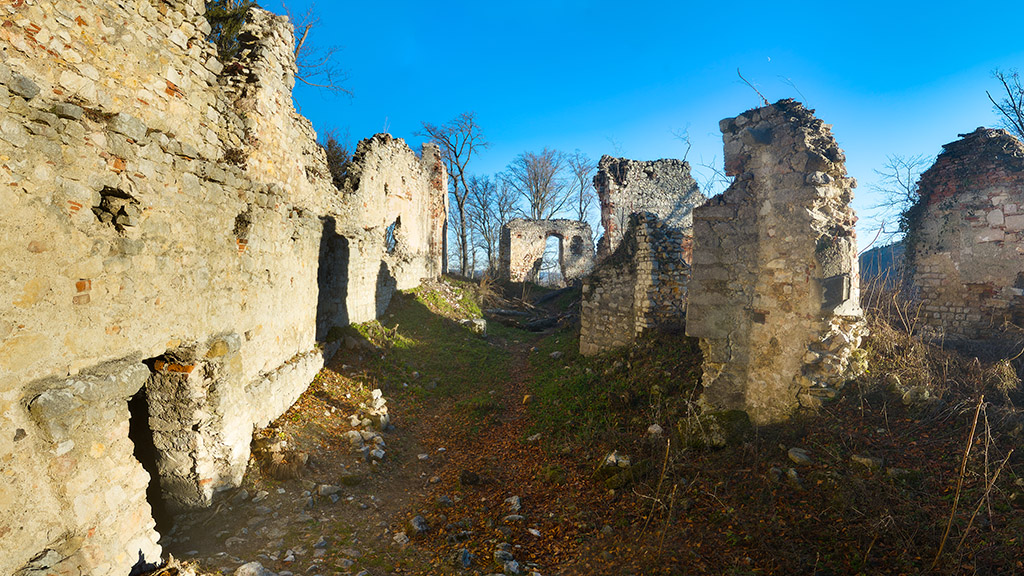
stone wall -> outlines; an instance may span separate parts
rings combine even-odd
[[[502,227],[499,242],[499,279],[512,282],[537,281],[540,272],[547,239],[553,236],[559,238],[559,262],[564,282],[569,282],[583,277],[591,271],[594,261],[594,248],[592,232],[588,223],[565,219],[543,220],[519,219],[512,220]]]
[[[700,338],[704,357],[703,402],[710,410],[745,410],[756,424],[782,421],[800,406],[815,407],[860,368],[858,348],[864,331],[860,305],[854,213],[849,206],[855,182],[846,175],[843,156],[828,127],[796,101],[785,100],[722,121],[726,173],[736,179],[726,191],[694,211],[694,244],[686,324],[687,334]]]
[[[679,229],[662,222],[655,214],[637,213],[630,216],[628,225],[614,253],[603,260],[593,273],[584,279],[581,312],[580,351],[587,356],[629,345],[647,330],[681,328],[684,322],[686,302],[686,290],[689,273],[690,238]]]
[[[906,238],[908,262],[913,271],[913,280],[921,306],[921,318],[934,334],[949,338],[975,340],[995,340],[1018,334],[1024,325],[1024,255],[1021,250],[1024,239],[1024,144],[1003,130],[979,129],[946,146],[933,165],[922,175],[919,184],[920,201],[909,212],[910,225]]]
[[[615,251],[624,234],[630,215],[643,212],[654,214],[665,225],[682,231],[684,235],[691,236],[692,210],[706,200],[692,176],[688,162],[674,159],[665,159],[653,161],[639,161],[605,155],[600,159],[594,181],[601,207],[601,219],[604,235],[598,243],[598,258],[602,259]]]
[[[396,288],[402,290],[419,286],[423,278],[435,278],[441,274],[445,217],[447,213],[447,173],[436,144],[428,143],[423,145],[421,156],[417,156],[404,141],[385,134],[379,134],[360,142],[349,164],[341,188],[343,205],[350,212],[345,220],[352,223],[349,230],[341,230],[342,235],[353,237],[365,232],[368,222],[375,225],[370,232],[379,248],[373,252],[375,260],[380,260],[379,253],[385,251],[384,262]],[[362,316],[358,322],[376,317],[372,312]],[[377,280],[369,278],[368,289]],[[358,292],[357,283],[352,284],[353,291]],[[392,245],[386,246],[389,233]]]
[[[174,506],[206,505],[215,492],[238,483],[247,460],[251,433],[287,409],[324,363],[316,332],[374,316],[391,295],[348,278],[387,277],[392,288],[439,272],[438,223],[419,218],[443,216],[444,199],[438,197],[446,179],[432,149],[420,160],[397,143],[378,138],[402,166],[365,168],[387,181],[416,182],[392,196],[362,185],[346,192],[335,189],[311,125],[292,107],[292,33],[286,19],[256,9],[250,13],[237,60],[221,63],[208,42],[202,0],[119,2],[99,0],[26,0],[0,5],[0,205],[2,289],[0,293],[0,503],[0,574],[123,574],[139,560],[157,561],[160,551],[146,491],[147,472],[133,456],[136,427],[151,437],[158,453],[155,468],[165,498]],[[386,255],[383,239],[387,225],[401,215],[400,249]]]

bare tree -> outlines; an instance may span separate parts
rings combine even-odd
[[[895,155],[887,155],[887,161],[883,168],[875,171],[881,179],[872,188],[881,194],[882,200],[874,207],[875,213],[872,217],[880,227],[879,236],[891,240],[905,232],[907,211],[919,200],[918,182],[922,173],[932,162],[932,158],[924,155],[907,156]]]
[[[468,181],[467,218],[477,240],[474,244],[474,248],[478,247],[484,250],[489,271],[497,268],[497,249],[501,225],[499,218],[497,202],[497,188],[496,183],[486,176],[482,177],[472,176]]]
[[[596,192],[593,185],[593,177],[596,170],[596,165],[588,156],[577,149],[572,155],[567,156],[567,164],[572,176],[569,186],[569,196],[573,199],[575,215],[579,221],[585,222],[596,202]]]
[[[352,156],[349,133],[347,129],[342,136],[335,127],[321,132],[319,143],[326,153],[328,167],[335,187],[341,188],[344,177],[347,171],[347,165]]]
[[[495,178],[495,186],[496,190],[495,205],[497,220],[499,227],[506,224],[519,212],[518,207],[518,195],[516,189],[509,183],[507,175],[503,174],[498,174]]]
[[[468,236],[468,232],[462,228],[462,219],[448,218],[449,231],[452,235],[454,241],[450,243],[447,260],[450,262],[455,261],[460,261],[462,257],[467,257],[467,265],[458,270],[459,273],[465,273],[468,269],[468,247],[469,243]]]
[[[510,184],[529,205],[529,217],[533,219],[547,219],[561,211],[569,201],[568,188],[560,176],[566,163],[564,153],[544,147],[542,153],[525,152],[516,157],[507,168],[508,180]]]
[[[1019,139],[1024,140],[1024,87],[1018,72],[1012,68],[1009,72],[1003,72],[997,69],[992,74],[1001,84],[1007,95],[1002,100],[998,101],[986,90],[986,94],[995,107],[995,111],[1000,115],[1003,126]]]
[[[466,168],[475,153],[490,146],[484,137],[481,127],[476,123],[475,112],[464,112],[446,124],[438,125],[422,122],[423,129],[415,134],[427,137],[440,147],[442,157],[447,166],[451,188],[451,195],[454,200],[458,214],[458,222],[452,224],[452,228],[457,230],[460,253],[460,271],[465,274],[469,265],[467,236],[469,228],[467,221],[466,205],[469,192]]]
[[[348,80],[348,73],[337,64],[336,57],[342,48],[338,46],[321,47],[309,42],[312,32],[320,26],[321,22],[316,10],[315,4],[311,3],[305,12],[299,15],[293,15],[282,0],[282,7],[293,26],[295,39],[294,52],[297,69],[295,79],[309,86],[326,90],[333,93],[353,96],[351,91],[342,84]]]

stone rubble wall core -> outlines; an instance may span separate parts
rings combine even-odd
[[[647,212],[654,215],[666,225],[681,230],[685,236],[692,236],[692,210],[706,200],[692,176],[689,164],[685,161],[674,159],[664,159],[652,161],[640,161],[603,155],[599,162],[597,172],[593,179],[601,207],[601,221],[604,233],[598,244],[598,261],[614,253],[625,234],[631,214]]]
[[[203,1],[117,2],[106,0],[26,0],[0,5],[0,231],[4,290],[0,290],[0,437],[0,574],[126,574],[138,561],[157,562],[161,552],[146,489],[149,475],[135,456],[138,426],[149,432],[158,453],[154,473],[168,505],[184,507],[208,505],[216,492],[238,484],[247,463],[252,432],[282,414],[309,384],[337,343],[322,345],[332,328],[376,317],[396,290],[441,273],[447,178],[436,148],[427,146],[419,158],[402,141],[380,135],[360,144],[345,190],[335,188],[311,123],[295,112],[290,94],[294,83],[293,34],[287,19],[256,9],[249,12],[236,59],[221,63],[209,41]],[[141,413],[128,406],[144,394]]]
[[[594,264],[594,247],[592,231],[588,223],[567,219],[535,220],[516,218],[502,226],[499,241],[499,279],[511,282],[538,281],[547,240],[551,236],[559,238],[559,263],[564,283],[570,283],[590,273]]]
[[[979,128],[944,147],[933,166],[923,173],[919,182],[919,201],[908,213],[909,228],[906,235],[907,257],[921,310],[920,318],[932,334],[947,339],[989,341],[1018,337],[1024,324],[1024,256],[1019,248],[1024,241],[1024,144],[1004,130]]]
[[[704,356],[703,403],[710,410],[743,410],[756,425],[786,420],[798,407],[816,407],[862,367],[861,338],[866,332],[859,300],[859,281],[853,210],[849,206],[855,181],[846,175],[845,158],[826,125],[796,101],[784,100],[722,121],[726,173],[736,179],[727,190],[694,211],[694,245],[686,323],[687,335],[699,337]]]
[[[587,356],[630,345],[646,331],[654,329],[665,330],[682,328],[685,316],[687,283],[689,278],[690,238],[681,230],[663,222],[653,213],[634,213],[630,217],[628,225],[614,253],[603,260],[584,280],[581,307],[580,352]]]

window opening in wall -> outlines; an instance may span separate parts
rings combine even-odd
[[[547,237],[540,270],[537,279],[537,283],[544,286],[560,286],[563,284],[562,259],[562,239],[557,236],[552,235]]]
[[[570,253],[574,256],[582,256],[584,251],[583,245],[583,241],[582,237],[578,236],[574,236],[570,243]]]
[[[157,463],[158,459],[158,452],[154,442],[153,432],[149,423],[149,405],[145,386],[129,400],[128,405],[130,414],[129,429],[129,438],[134,444],[134,457],[138,460],[149,475],[150,479],[146,494],[159,533],[165,534],[173,527],[173,519],[163,499],[161,488]]]
[[[397,246],[397,236],[400,225],[400,216],[395,221],[386,228],[385,233],[385,247],[388,254],[393,254]]]

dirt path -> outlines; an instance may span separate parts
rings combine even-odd
[[[394,538],[408,520],[407,511],[419,499],[435,469],[443,466],[443,457],[420,461],[417,456],[425,452],[414,432],[402,424],[383,434],[387,456],[381,461],[369,461],[353,451],[345,432],[353,429],[347,417],[357,409],[351,397],[358,390],[346,375],[353,373],[341,357],[323,370],[303,397],[262,436],[287,441],[287,450],[309,454],[309,465],[298,478],[279,480],[267,475],[268,470],[253,459],[241,488],[223,495],[212,509],[182,514],[175,517],[176,529],[164,547],[177,558],[198,560],[204,570],[232,574],[238,566],[255,560],[273,572],[301,574],[391,574],[426,562],[427,554]],[[403,423],[403,410],[396,406],[390,409],[396,422]]]
[[[514,570],[542,569],[565,551],[546,542],[560,518],[543,516],[551,496],[528,485],[545,475],[539,463],[545,461],[539,442],[523,440],[528,421],[526,398],[531,343],[499,340],[493,344],[507,350],[507,366],[490,366],[494,370],[508,370],[511,378],[490,390],[467,390],[463,397],[484,396],[483,408],[468,414],[457,398],[419,398],[403,385],[385,392],[394,426],[383,434],[386,457],[380,462],[353,452],[346,433],[353,429],[348,416],[358,410],[358,398],[367,392],[360,382],[373,370],[365,360],[369,353],[342,350],[294,406],[259,437],[254,446],[283,441],[286,452],[309,454],[309,464],[300,477],[278,480],[254,457],[241,488],[218,496],[213,508],[176,515],[174,529],[164,538],[165,549],[179,559],[196,559],[204,570],[232,574],[238,566],[255,560],[271,571],[298,574],[484,573],[502,570],[506,559]],[[564,472],[555,467],[548,471],[554,488],[564,482]],[[416,515],[425,518],[427,528],[419,533],[409,523]],[[422,375],[423,380],[444,375]]]
[[[671,447],[679,423],[687,421],[701,371],[697,343],[674,334],[651,340],[619,355],[598,359],[580,358],[571,326],[543,336],[496,326],[485,339],[458,322],[467,317],[450,285],[442,283],[427,292],[398,298],[380,325],[362,326],[354,344],[343,349],[290,410],[259,436],[260,447],[285,441],[288,458],[307,453],[310,462],[297,478],[273,479],[274,468],[253,459],[241,489],[222,494],[213,508],[179,516],[164,546],[179,559],[196,559],[208,573],[233,574],[238,566],[255,560],[276,574],[339,575],[638,574],[921,573],[930,562],[950,515],[948,497],[957,487],[972,401],[951,399],[940,412],[920,413],[880,386],[865,382],[850,387],[818,414],[748,433],[741,442],[716,451]],[[970,532],[958,557],[948,553],[941,574],[1024,573],[1020,552],[1022,487],[1018,464],[1011,460],[991,512],[990,529]],[[383,432],[384,460],[369,459],[352,447],[350,416],[373,399],[371,390],[382,389],[395,428]],[[983,501],[989,464],[980,446],[968,464],[964,502]],[[594,471],[611,449],[629,457],[638,475],[622,486]],[[794,465],[789,448],[809,449],[813,462]],[[853,455],[881,458],[886,471],[864,467]],[[966,526],[971,509],[964,505],[958,526]],[[876,356],[877,374],[885,374],[885,358]],[[666,433],[648,435],[653,422]],[[993,450],[1010,442],[1001,438]]]

